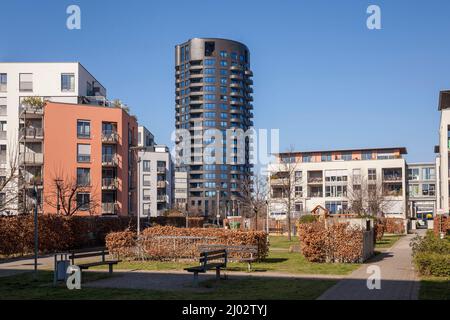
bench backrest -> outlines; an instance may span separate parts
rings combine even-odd
[[[241,246],[235,245],[202,245],[198,247],[201,252],[204,251],[212,250],[217,249],[223,249],[230,253],[232,252],[243,253],[257,254],[258,252],[258,246],[250,245],[239,245]]]
[[[220,250],[216,250],[204,251],[200,253],[200,257],[199,261],[201,265],[203,265],[204,268],[209,262],[220,260],[224,263],[225,267],[227,263],[227,251],[224,249],[218,249]]]
[[[93,257],[101,256],[102,257],[102,261],[106,261],[105,260],[107,254],[108,256],[109,252],[106,248],[102,247],[103,248],[93,248],[89,249],[75,250],[70,253],[69,258],[72,262],[73,265],[75,260],[75,259]]]

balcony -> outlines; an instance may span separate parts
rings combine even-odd
[[[118,165],[118,159],[116,155],[114,154],[103,154],[102,157],[102,166],[115,167]]]
[[[245,73],[245,75],[250,76],[248,77],[253,77],[253,72],[250,70],[246,70]]]
[[[167,203],[168,201],[168,195],[157,195],[157,202],[162,203]]]
[[[102,178],[102,190],[116,190],[118,187],[118,182],[117,178]]]
[[[157,173],[160,174],[165,174],[166,172],[166,168],[164,167],[157,167]]]
[[[167,185],[167,182],[165,181],[157,181],[157,188],[163,188],[165,189]]]
[[[20,118],[40,118],[42,117],[44,113],[44,109],[40,107],[36,107],[27,105],[21,105],[20,108]]]
[[[78,97],[78,103],[81,104],[88,105],[107,106],[111,106],[112,102],[108,101],[105,96],[82,96]]]
[[[21,140],[40,141],[44,138],[44,129],[42,128],[21,128],[19,134],[19,139]]]
[[[118,142],[119,138],[118,133],[115,131],[103,131],[102,134],[102,142],[105,143],[110,143],[115,144]]]
[[[102,215],[117,215],[118,213],[118,207],[117,203],[113,203],[114,202],[110,203],[102,203],[101,210],[102,208]]]
[[[323,182],[323,178],[321,177],[309,177],[308,180],[308,184],[322,184]]]
[[[19,156],[19,163],[23,165],[42,165],[43,163],[43,153],[38,153],[28,152],[24,152],[26,153],[21,153]]]

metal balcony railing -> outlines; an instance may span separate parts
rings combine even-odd
[[[102,186],[103,188],[112,189],[116,189],[118,185],[118,183],[117,178],[102,178]]]
[[[19,156],[19,163],[22,164],[43,164],[43,155],[44,154],[40,153],[24,152],[26,153],[21,153]]]
[[[115,131],[102,131],[102,142],[115,143],[119,142],[118,141],[118,133]]]
[[[117,214],[118,212],[118,205],[115,203],[102,203],[102,214],[112,215],[113,214]]]
[[[102,163],[103,165],[107,165],[116,166],[118,164],[118,160],[116,155],[114,154],[103,154],[102,157]]]
[[[19,134],[19,138],[22,139],[43,139],[44,137],[44,129],[42,128],[21,128]]]

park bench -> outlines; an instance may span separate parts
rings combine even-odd
[[[74,250],[70,252],[69,258],[74,266],[75,264],[75,259],[95,257],[101,257],[101,261],[86,263],[78,264],[76,265],[81,269],[79,270],[88,269],[91,267],[103,265],[109,265],[109,273],[112,274],[113,272],[113,265],[119,264],[120,260],[106,260],[106,257],[109,253],[106,248],[102,247],[103,248],[94,248],[78,250]]]
[[[204,251],[200,253],[199,264],[201,265],[187,268],[183,269],[194,274],[194,284],[197,285],[198,283],[198,273],[206,273],[207,269],[208,270],[216,269],[216,279],[220,281],[220,272],[221,268],[226,268],[227,262],[227,253],[225,249],[216,250]]]
[[[227,251],[229,260],[233,260],[234,261],[247,263],[249,273],[252,269],[252,263],[258,260],[258,247],[253,245],[225,245],[215,244],[217,245],[211,244],[213,245],[202,245],[198,247],[200,252],[210,250],[214,250],[223,249]],[[235,259],[230,257],[233,253],[237,253],[240,257]]]

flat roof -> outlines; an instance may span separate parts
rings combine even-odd
[[[390,147],[380,148],[376,147],[378,148],[364,148],[342,149],[321,150],[301,151],[295,151],[289,152],[289,151],[277,153],[272,154],[275,155],[279,155],[294,154],[315,153],[323,153],[340,152],[344,152],[365,151],[392,151],[396,150],[400,151],[400,154],[407,154],[407,150],[406,147]]]

